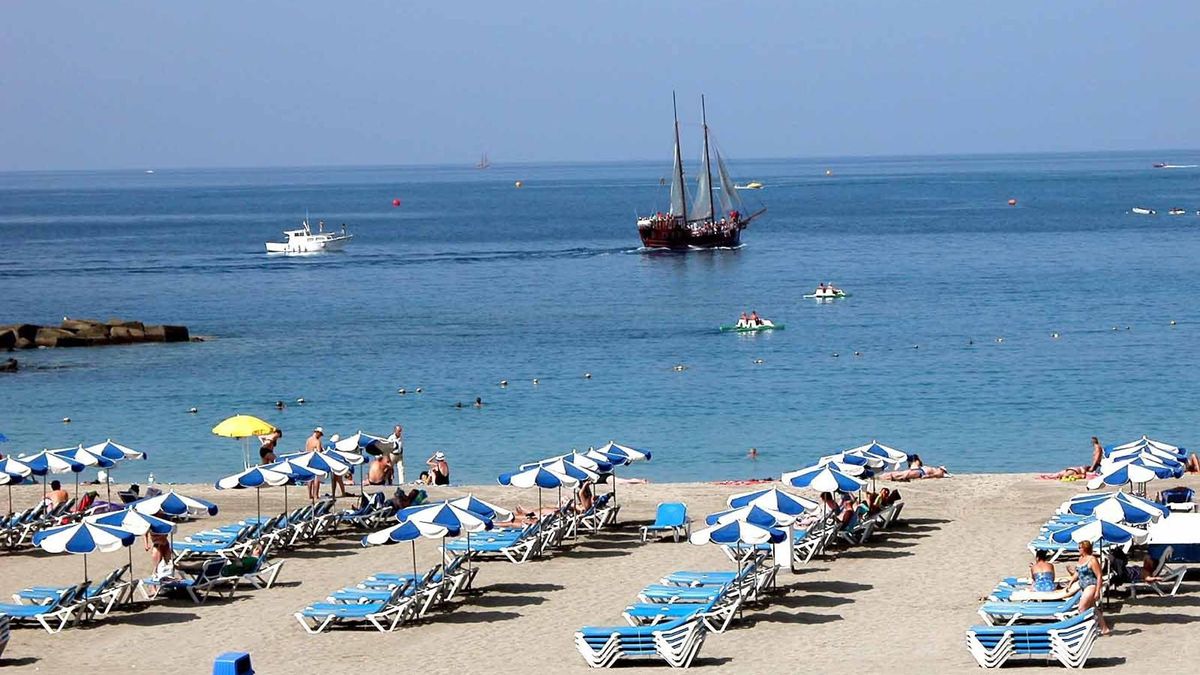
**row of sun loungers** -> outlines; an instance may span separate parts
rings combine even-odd
[[[98,583],[86,582],[64,586],[35,586],[27,587],[13,594],[13,603],[0,603],[0,615],[7,615],[14,625],[37,624],[53,635],[71,623],[86,621],[106,616],[117,606],[129,600],[132,593],[132,582],[127,578],[130,569],[127,565],[110,572]]]
[[[739,572],[706,572],[682,571],[671,574],[638,592],[638,602],[625,607],[623,615],[629,626],[583,627],[575,635],[576,647],[590,667],[610,667],[621,659],[640,658],[661,659],[673,667],[687,668],[696,656],[709,632],[725,632],[736,617],[743,603],[759,597],[763,589],[772,584],[779,567],[766,562],[767,555],[755,553]]]
[[[275,516],[261,520],[253,518],[195,533],[175,542],[173,548],[177,561],[198,557],[213,557],[236,558],[241,557],[258,548],[269,546],[279,549],[290,549],[318,541],[325,536],[333,533],[339,521],[339,514],[333,512],[334,500],[324,499],[315,503]]]
[[[317,634],[336,626],[345,626],[367,624],[381,632],[392,632],[402,624],[423,619],[434,609],[446,606],[464,588],[468,587],[478,569],[465,566],[468,557],[462,556],[449,561],[444,568],[439,564],[421,576],[415,576],[411,573],[377,573],[357,584],[333,592],[323,601],[310,604],[293,615],[309,634]]]
[[[449,541],[443,548],[448,555],[463,556],[469,552],[473,558],[501,558],[518,565],[534,558],[549,554],[560,547],[566,539],[576,537],[581,533],[596,533],[615,522],[619,506],[610,502],[612,495],[604,494],[597,498],[592,508],[583,513],[576,512],[572,503],[568,503],[553,513],[521,528],[502,528]]]
[[[71,499],[54,507],[49,507],[44,503],[10,515],[0,520],[0,547],[10,550],[18,549],[32,542],[33,537],[38,531],[61,524],[64,519],[73,517],[73,509],[76,503],[76,499]]]

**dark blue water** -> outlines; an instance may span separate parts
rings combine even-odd
[[[519,461],[614,439],[656,450],[655,461],[637,471],[659,481],[772,475],[874,437],[960,471],[1042,470],[1084,461],[1092,433],[1116,443],[1145,433],[1184,445],[1195,444],[1200,335],[1196,262],[1200,249],[1200,170],[1151,170],[1151,162],[1200,163],[1198,152],[1151,154],[737,162],[737,177],[768,184],[757,196],[771,210],[747,232],[743,249],[674,255],[638,252],[633,212],[665,207],[667,163],[459,168],[367,168],[0,174],[0,321],[57,322],[64,315],[186,324],[213,342],[18,353],[27,370],[0,378],[6,453],[113,438],[151,452],[151,460],[127,472],[196,481],[240,468],[240,447],[208,432],[217,421],[234,412],[254,413],[282,426],[286,445],[297,447],[315,423],[332,432],[385,432],[398,421],[407,429],[409,465],[443,448],[458,480],[487,481]],[[334,225],[348,223],[356,238],[345,253],[303,259],[266,257],[261,245],[298,222],[305,211]],[[786,331],[747,337],[716,332],[745,308],[786,324]],[[834,280],[853,297],[827,306],[800,298],[822,280]],[[1130,215],[1135,204],[1158,208],[1155,218]],[[488,404],[481,410],[453,407],[478,396]],[[279,413],[273,402],[308,399]],[[751,445],[761,452],[757,463],[744,459]],[[1166,216],[1178,204],[1191,215]]]

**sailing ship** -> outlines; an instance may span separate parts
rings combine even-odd
[[[490,161],[486,152],[482,154],[482,155],[480,160],[476,163],[475,167],[478,169],[488,169],[491,165]]]
[[[678,249],[730,247],[739,246],[742,232],[752,220],[766,211],[765,207],[749,215],[745,213],[735,185],[719,152],[711,147],[709,128],[707,124],[704,97],[701,97],[704,140],[702,161],[703,167],[698,179],[696,197],[689,207],[689,196],[684,177],[677,109],[673,93],[673,107],[675,119],[674,165],[672,175],[669,212],[637,218],[637,227],[644,247]],[[719,186],[714,186],[712,167],[715,154]]]

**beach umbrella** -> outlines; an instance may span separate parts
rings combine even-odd
[[[167,535],[172,535],[176,529],[176,525],[169,521],[140,513],[133,509],[127,508],[118,511],[85,517],[84,521],[104,526],[116,528],[130,532],[137,536],[143,536],[148,534]],[[130,573],[133,578],[133,567],[132,548],[128,548]]]
[[[1145,434],[1142,437],[1134,441],[1110,447],[1110,452],[1115,452],[1126,451],[1132,449],[1153,448],[1154,450],[1166,452],[1177,456],[1185,453],[1182,448],[1165,442],[1149,439]]]
[[[160,516],[164,515],[177,517],[207,515],[211,516],[218,514],[218,506],[208,501],[183,495],[172,490],[165,493],[136,501],[130,506],[140,513],[147,515]]]
[[[1176,469],[1156,462],[1148,461],[1144,458],[1139,458],[1120,462],[1102,464],[1098,476],[1089,481],[1088,485],[1089,489],[1096,489],[1103,485],[1120,486],[1128,483],[1143,484],[1156,479],[1172,477],[1176,473]]]
[[[301,466],[291,459],[290,459],[263,466],[263,468],[285,475],[288,480],[284,484],[284,511],[288,511],[288,486],[293,485],[305,484],[328,474],[315,468]]]
[[[542,489],[548,488],[575,487],[582,481],[571,476],[553,472],[547,466],[537,465],[530,468],[511,473],[501,474],[498,479],[501,484],[524,488],[537,487],[538,491],[539,508],[538,512],[540,518],[542,507]]]
[[[335,449],[340,452],[347,453],[364,453],[377,456],[395,451],[395,444],[385,438],[364,433],[361,430],[355,434],[339,440],[333,443]]]
[[[87,450],[81,444],[75,448],[67,448],[50,451],[59,456],[64,457],[82,464],[86,467],[105,469],[111,468],[115,465],[115,461],[98,454],[95,454]],[[78,499],[79,485],[79,473],[75,472],[75,491]]]
[[[860,480],[842,472],[832,465],[815,465],[814,466],[781,475],[783,482],[799,488],[808,488],[823,492],[854,492],[861,489],[866,485]]]
[[[736,521],[742,521],[766,528],[778,528],[787,527],[794,523],[795,517],[787,514],[771,510],[755,505],[747,505],[707,515],[705,519],[706,524],[712,526],[724,524]]]
[[[369,534],[362,538],[361,542],[362,546],[394,544],[408,541],[412,547],[412,561],[414,582],[418,578],[415,553],[415,541],[419,538],[428,538],[432,539],[458,536],[459,531],[440,525],[429,523],[407,521]]]
[[[449,504],[481,516],[494,522],[508,522],[513,520],[515,516],[513,512],[485,501],[477,497],[472,492],[464,496],[448,500]]]
[[[882,469],[890,463],[883,458],[877,456],[853,453],[846,451],[823,456],[818,460],[818,464],[831,463],[859,466],[869,470]]]
[[[246,489],[253,488],[256,492],[256,508],[257,520],[261,522],[261,487],[266,486],[279,486],[286,485],[289,481],[289,477],[283,473],[277,472],[261,466],[257,466],[220,479],[213,484],[218,490],[231,489]]]
[[[1086,494],[1065,502],[1059,512],[1079,515],[1106,514],[1110,520],[1124,519],[1136,524],[1168,516],[1171,512],[1166,506],[1142,497],[1122,492],[1111,492],[1113,493]],[[1115,518],[1118,513],[1131,515],[1131,518]],[[1137,515],[1144,514],[1147,518]]]
[[[132,545],[136,538],[135,534],[126,530],[84,521],[67,525],[43,530],[34,535],[33,544],[51,553],[63,553],[80,554],[84,556],[84,582],[88,579],[87,564],[87,555],[96,552],[108,552]]]
[[[614,465],[612,492],[612,500],[616,503],[616,486],[617,480],[615,466],[625,466],[642,461],[650,461],[652,457],[651,451],[639,449],[610,441],[594,451],[609,458],[610,462]]]
[[[865,465],[849,463],[834,460],[827,456],[819,459],[816,466],[829,466],[837,470],[846,475],[854,477],[869,478],[873,476],[874,472]]]
[[[884,445],[873,439],[870,443],[844,451],[848,454],[860,454],[866,456],[877,457],[882,459],[889,464],[898,465],[907,461],[909,456],[906,452]]]
[[[255,436],[265,435],[275,432],[276,428],[269,423],[259,418],[249,415],[238,414],[225,419],[212,428],[212,433],[223,437],[239,439],[243,440],[244,468],[248,468],[250,464],[248,438]]]
[[[113,461],[144,460],[148,457],[147,453],[139,451],[117,443],[107,438],[104,442],[84,447],[86,451]],[[111,502],[111,480],[105,480],[106,492],[106,499]],[[110,469],[109,476],[113,473]]]
[[[0,460],[0,484],[6,485],[8,492],[8,512],[12,514],[12,506],[11,485],[24,482],[32,473],[32,469],[21,461],[7,457]]]
[[[412,521],[418,523],[433,524],[457,532],[473,533],[493,529],[493,521],[489,518],[452,504],[447,500],[408,507],[397,512],[396,519],[402,523]],[[443,566],[446,561],[445,547],[443,545]]]
[[[1181,462],[1185,457],[1175,452],[1158,448],[1154,446],[1145,445],[1121,450],[1114,450],[1106,454],[1106,459],[1110,461],[1117,462],[1138,457],[1148,457],[1169,462]]]
[[[545,466],[560,461],[567,462],[574,466],[599,474],[610,473],[614,465],[609,457],[600,453],[592,453],[573,451],[571,453],[550,457],[539,461],[521,465],[518,469],[526,469],[540,465]]]
[[[728,506],[735,508],[750,505],[754,505],[768,510],[782,513],[793,516],[797,516],[817,508],[818,504],[812,500],[785,492],[776,488],[769,488],[732,495],[727,501]]]
[[[349,475],[352,471],[351,463],[347,456],[335,450],[322,451],[295,453],[285,455],[280,459],[319,475],[331,474],[339,476]],[[361,464],[363,459],[355,454]]]
[[[1101,549],[1105,542],[1111,544],[1123,544],[1131,541],[1135,544],[1143,543],[1148,535],[1146,530],[1122,524],[1118,522],[1112,522],[1099,517],[1089,517],[1089,518],[1056,531],[1051,534],[1051,538],[1056,542],[1063,543],[1088,541],[1101,542]]]
[[[17,457],[19,461],[31,468],[32,475],[43,476],[43,499],[47,491],[47,474],[61,474],[71,472],[76,474],[85,470],[86,466],[69,458],[61,456],[50,450],[43,450],[32,455]]]

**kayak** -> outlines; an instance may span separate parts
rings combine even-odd
[[[720,325],[720,332],[736,332],[743,333],[758,332],[778,329],[781,330],[785,328],[785,324],[765,324],[757,326],[750,326],[740,327],[735,324],[731,325]]]

